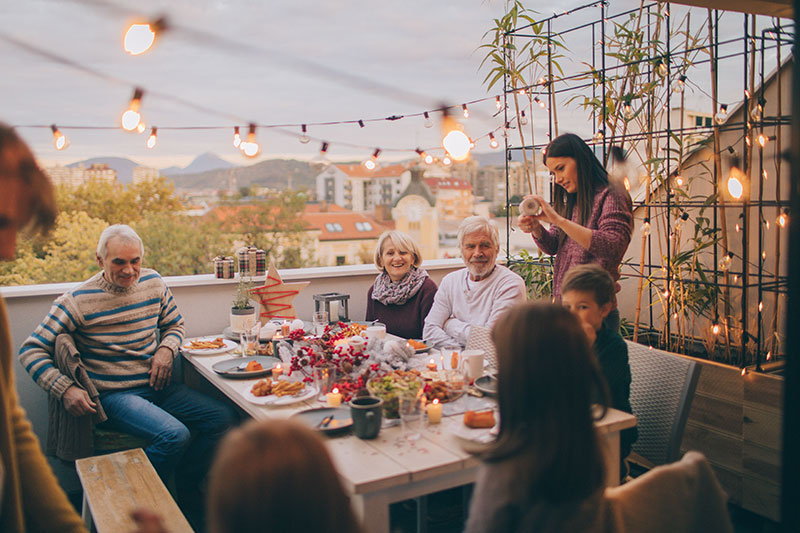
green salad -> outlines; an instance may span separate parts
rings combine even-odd
[[[386,418],[394,419],[399,418],[399,402],[398,398],[405,395],[414,396],[421,394],[423,387],[423,381],[418,372],[413,371],[394,371],[382,376],[370,379],[367,384],[367,388],[372,395],[384,400],[383,409],[383,413]]]

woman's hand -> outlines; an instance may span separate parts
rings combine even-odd
[[[559,226],[564,219],[555,211],[551,205],[540,196],[536,195],[529,195],[524,198],[533,198],[542,206],[542,214],[532,217],[537,222],[546,222],[552,225]]]
[[[543,228],[535,218],[535,217],[528,215],[520,215],[518,218],[517,225],[520,230],[526,233],[530,233],[534,235],[534,237],[540,237],[543,231]]]

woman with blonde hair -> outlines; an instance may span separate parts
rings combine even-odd
[[[381,271],[368,291],[366,321],[377,320],[385,324],[388,333],[407,339],[422,339],[424,320],[432,306],[437,287],[424,269],[419,268],[422,261],[419,249],[409,235],[398,231],[386,231],[379,237],[374,259],[376,267]]]

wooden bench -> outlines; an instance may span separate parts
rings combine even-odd
[[[76,460],[76,469],[83,488],[83,499],[82,516],[90,532],[93,528],[99,533],[117,533],[135,530],[135,524],[130,516],[131,511],[138,508],[145,508],[157,513],[162,517],[167,530],[171,533],[193,532],[191,527],[141,448],[136,448],[115,453]]]

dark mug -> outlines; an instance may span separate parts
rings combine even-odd
[[[353,430],[356,436],[362,439],[371,439],[376,438],[381,428],[382,416],[382,410],[383,400],[372,396],[364,396],[355,398],[349,402],[353,424]]]

